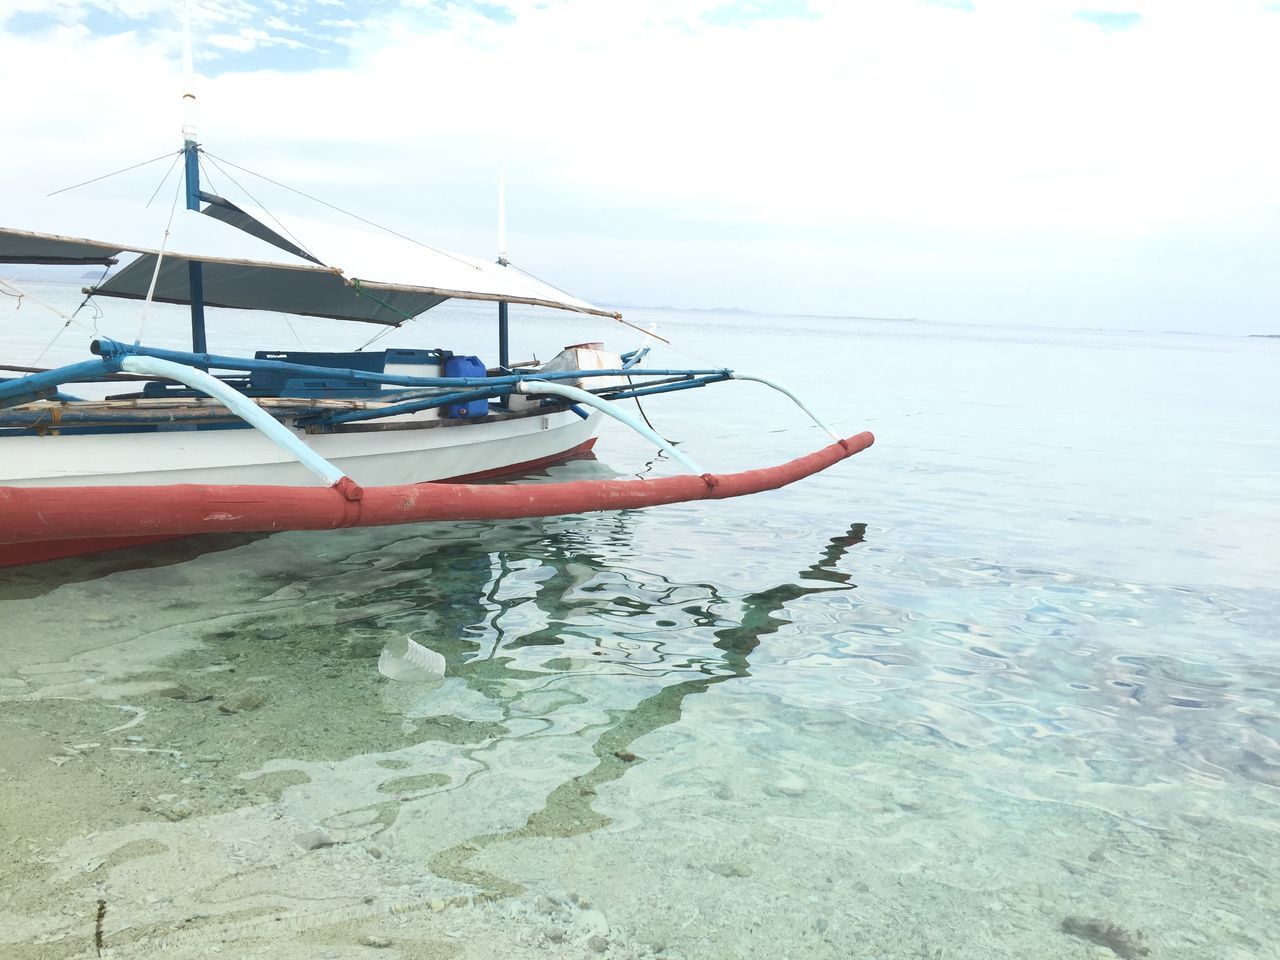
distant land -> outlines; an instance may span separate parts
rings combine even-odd
[[[655,306],[632,304],[614,304],[617,308],[625,310],[644,310],[689,313],[729,313],[753,316],[784,315],[790,317],[805,319],[820,319],[901,322],[920,322],[918,317],[893,317],[850,315],[811,314],[803,313],[779,313],[763,312],[737,307],[680,307],[667,305]]]
[[[76,273],[71,272],[78,268],[74,265],[42,265],[34,264],[12,265],[0,265],[0,276],[15,280],[46,282],[79,283],[86,280],[98,281],[104,272],[101,268]]]

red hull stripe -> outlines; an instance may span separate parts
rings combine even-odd
[[[685,475],[646,480],[599,480],[536,484],[481,485],[445,482],[364,488],[360,499],[350,500],[334,489],[252,485],[198,485],[16,488],[0,486],[0,544],[42,544],[52,541],[163,537],[215,533],[326,529],[432,521],[509,519],[637,508],[702,499],[725,499],[778,488],[820,471],[872,445],[873,434],[865,432],[781,465],[730,474]]]

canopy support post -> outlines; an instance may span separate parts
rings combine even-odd
[[[509,349],[509,328],[508,305],[506,301],[500,301],[498,315],[498,364],[505,373],[510,370]]]
[[[188,263],[189,296],[190,302],[192,353],[206,353],[207,349],[203,295],[203,263],[193,260]],[[198,144],[192,139],[185,139],[184,144],[186,192],[186,209],[198,212],[200,204],[200,189],[198,159]]]

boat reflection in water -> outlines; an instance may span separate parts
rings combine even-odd
[[[749,658],[760,642],[786,623],[785,604],[814,593],[851,588],[849,575],[837,566],[849,548],[862,541],[866,525],[858,523],[828,542],[818,561],[797,574],[797,581],[737,597],[727,597],[712,583],[677,583],[659,574],[602,563],[589,541],[572,537],[525,537],[482,559],[469,551],[469,543],[402,562],[396,568],[422,573],[408,583],[361,598],[376,605],[391,599],[441,613],[443,621],[425,635],[456,638],[433,646],[449,658],[451,679],[483,697],[473,722],[501,723],[511,739],[526,743],[561,737],[575,744],[575,772],[552,789],[522,824],[471,837],[431,863],[436,872],[495,892],[516,893],[514,885],[466,865],[473,853],[491,844],[534,836],[569,836],[606,826],[611,820],[592,805],[598,787],[620,777],[638,760],[636,741],[655,730],[679,721],[684,700],[728,680],[749,677]],[[480,590],[446,597],[439,588],[469,562],[482,568],[486,559],[489,577]],[[408,705],[407,717],[438,717],[435,691]],[[404,706],[407,692],[392,685],[383,688],[385,705]],[[619,540],[625,536],[626,516],[616,519]]]
[[[787,604],[814,593],[853,588],[841,561],[864,534],[860,523],[833,537],[793,581],[740,595],[709,582],[684,582],[634,563],[636,514],[531,521],[432,525],[419,537],[404,529],[354,530],[325,536],[320,559],[297,552],[297,534],[273,537],[169,568],[175,582],[158,585],[155,568],[138,577],[155,601],[203,599],[194,584],[223,576],[222,590],[246,588],[227,571],[282,570],[251,616],[209,623],[200,649],[151,665],[134,677],[133,705],[150,713],[137,732],[170,753],[106,755],[135,765],[118,770],[148,802],[132,822],[106,829],[87,820],[82,835],[67,837],[55,857],[61,864],[98,863],[95,873],[72,884],[93,901],[102,893],[129,925],[111,933],[116,945],[163,940],[174,948],[229,937],[273,937],[283,917],[291,929],[379,916],[450,910],[455,928],[478,909],[541,895],[557,883],[534,889],[489,862],[495,847],[519,841],[548,842],[620,826],[607,790],[647,762],[645,735],[679,724],[688,698],[750,674],[752,651],[788,621]],[[446,657],[446,679],[426,684],[390,682],[378,675],[375,659],[386,641],[404,635]],[[21,922],[27,942],[70,930],[68,917],[35,909]],[[187,701],[166,700],[175,682],[186,688]],[[573,907],[582,923],[593,923],[589,909]]]

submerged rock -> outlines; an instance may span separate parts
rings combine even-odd
[[[218,710],[223,713],[230,714],[255,710],[263,706],[267,702],[264,694],[256,690],[246,690],[223,702],[218,705]]]
[[[333,846],[334,842],[324,830],[313,830],[297,835],[294,840],[306,850],[313,850]]]
[[[194,813],[194,809],[190,803],[184,799],[170,801],[161,801],[156,807],[157,812],[170,821],[175,822],[186,819]]]
[[[808,789],[808,783],[802,778],[796,775],[791,774],[775,782],[774,787],[777,793],[790,797],[797,797],[803,795]]]
[[[1060,929],[1064,933],[1106,947],[1123,960],[1138,960],[1151,952],[1143,943],[1141,933],[1131,932],[1104,920],[1069,916],[1062,921]]]

